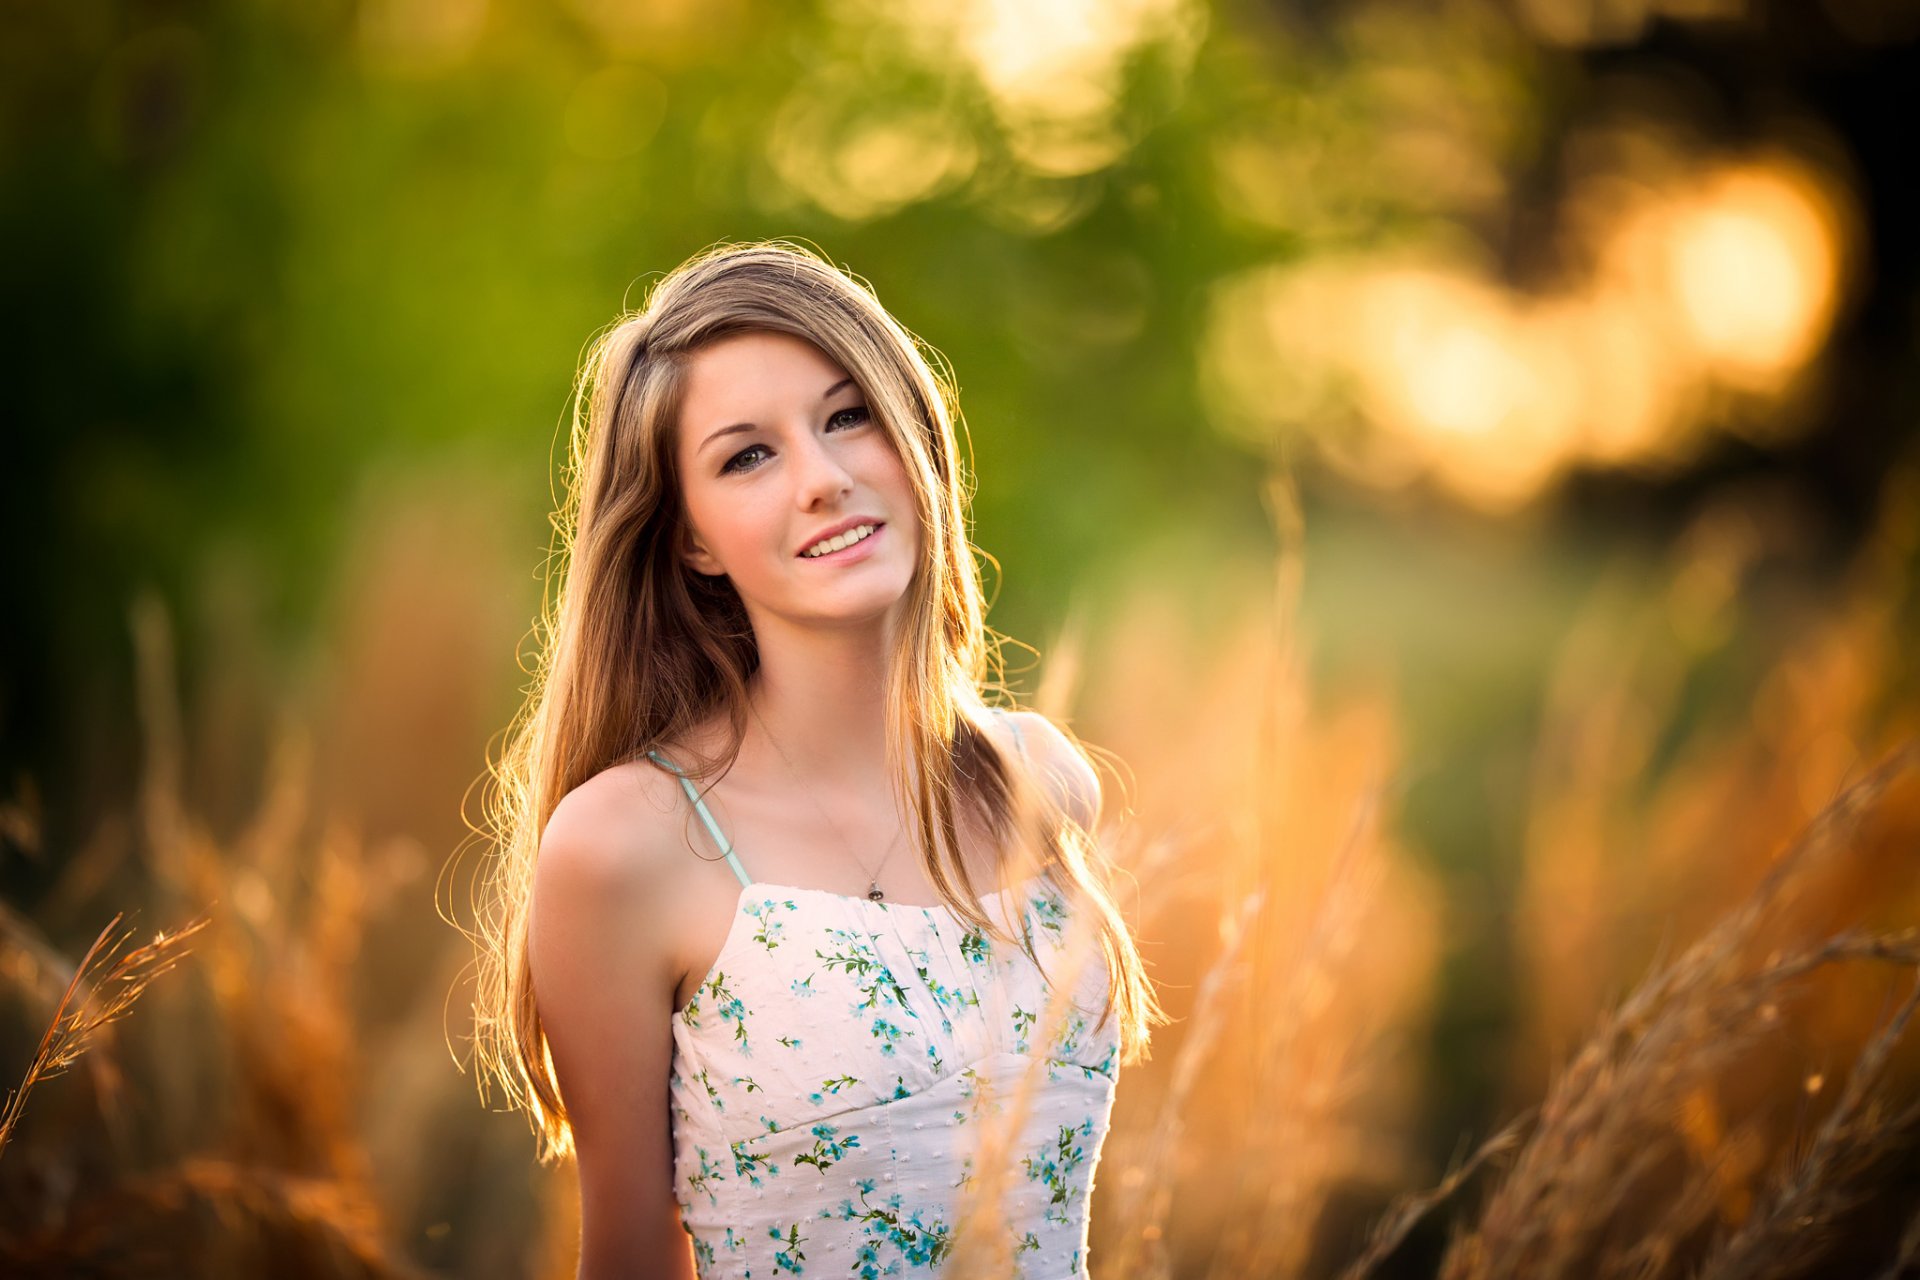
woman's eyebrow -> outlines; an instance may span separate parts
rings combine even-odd
[[[709,435],[699,448],[703,451],[723,437],[755,430],[755,425],[746,421],[717,429]]]
[[[703,451],[722,437],[757,430],[756,425],[750,422],[741,422],[717,429],[708,435],[699,447],[699,451]],[[834,384],[821,397],[822,401],[828,400],[841,391],[854,384],[853,377],[847,377]]]

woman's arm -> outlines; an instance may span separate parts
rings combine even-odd
[[[574,791],[557,806],[543,834],[532,897],[529,947],[537,1004],[575,1136],[581,1211],[580,1280],[626,1280],[630,1277],[691,1278],[694,1273],[689,1240],[678,1221],[674,1193],[669,1091],[672,1005],[675,986],[665,924],[670,905],[672,847],[662,839],[667,825],[645,820],[654,810],[624,783],[603,774]]]

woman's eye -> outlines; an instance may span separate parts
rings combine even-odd
[[[768,453],[764,445],[753,445],[732,456],[722,467],[722,474],[729,474],[749,470],[758,465],[762,460],[760,456]]]
[[[847,427],[859,425],[869,420],[870,416],[869,410],[864,406],[857,406],[841,410],[830,416],[828,423],[829,427],[838,424]]]

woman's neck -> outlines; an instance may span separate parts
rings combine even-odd
[[[887,775],[886,683],[893,650],[888,628],[805,629],[776,626],[756,628],[760,663],[749,687],[753,707],[742,752],[752,751],[756,728],[772,740],[770,744],[799,779],[833,787],[883,778]]]

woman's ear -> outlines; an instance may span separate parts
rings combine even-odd
[[[679,551],[682,561],[696,572],[707,576],[720,576],[725,573],[718,561],[713,557],[690,525],[682,522],[678,536]]]

